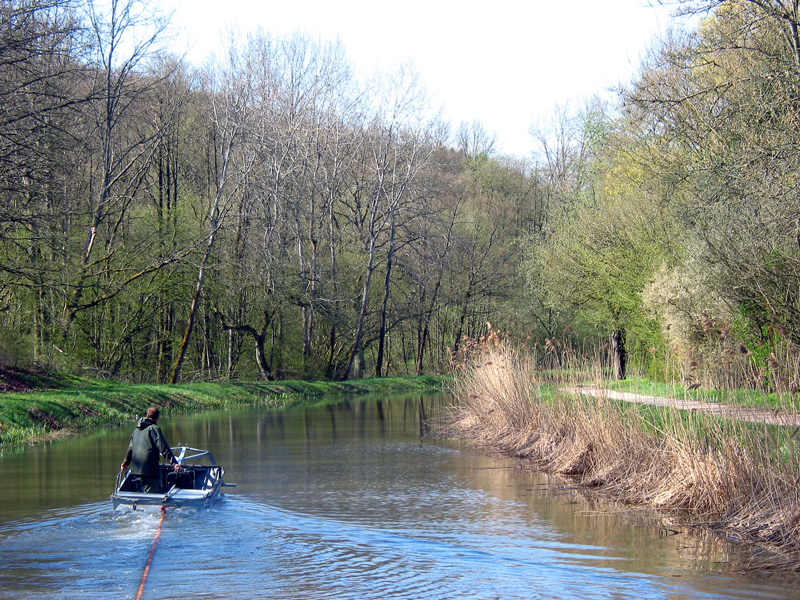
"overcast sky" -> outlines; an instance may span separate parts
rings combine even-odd
[[[427,87],[455,130],[461,121],[479,120],[487,131],[496,133],[500,152],[525,156],[534,148],[528,131],[532,124],[551,115],[557,105],[580,102],[582,98],[605,91],[633,76],[645,48],[668,27],[668,10],[648,7],[648,0],[493,0],[477,3],[447,0],[405,0],[401,2],[350,0],[161,0],[165,7],[175,7],[174,25],[183,30],[193,46],[189,59],[199,62],[205,54],[218,49],[223,34],[230,26],[243,31],[259,26],[277,36],[299,31],[326,39],[340,38],[356,68],[369,74],[377,67],[388,69],[411,60],[422,76]]]

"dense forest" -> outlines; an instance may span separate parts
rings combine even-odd
[[[611,103],[593,99],[559,110],[531,131],[531,157],[508,157],[495,153],[493,137],[477,122],[450,127],[433,107],[417,74],[408,66],[364,80],[356,75],[341,44],[299,35],[277,38],[259,30],[232,41],[225,55],[199,67],[169,53],[169,22],[142,0],[0,0],[0,365],[45,367],[134,381],[248,378],[343,378],[430,373],[448,368],[452,354],[494,326],[534,346],[609,354],[621,378],[629,364],[662,376],[673,370],[688,378],[714,354],[719,368],[704,375],[723,381],[737,364],[736,383],[795,387],[800,336],[800,200],[797,189],[800,157],[800,18],[798,3],[773,0],[682,1],[675,10],[692,16],[692,29],[678,28],[653,44],[634,78]]]

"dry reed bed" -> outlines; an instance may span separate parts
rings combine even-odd
[[[707,527],[746,542],[756,543],[768,552],[754,553],[753,567],[800,571],[800,472],[795,429],[749,424],[668,408],[645,407],[561,393],[553,399],[543,400],[533,355],[507,348],[495,338],[473,353],[454,382],[457,402],[445,428],[451,433],[517,457],[532,459],[540,470],[572,476],[580,486],[590,487],[616,502],[676,513],[693,525]]]

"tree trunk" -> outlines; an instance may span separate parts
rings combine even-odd
[[[373,234],[370,244],[369,257],[366,271],[366,275],[362,291],[361,303],[358,318],[356,332],[352,350],[345,375],[346,379],[352,377],[355,362],[357,357],[361,351],[361,342],[363,337],[364,327],[369,306],[369,296],[372,276],[375,269],[375,251],[376,241]]]
[[[384,295],[380,319],[379,340],[375,371],[375,377],[383,377],[383,366],[385,351],[385,346],[387,331],[388,309],[393,262],[394,247],[395,241],[395,215],[393,211],[391,222],[390,242],[387,259],[387,267],[384,285]]]
[[[234,340],[235,332],[229,329],[228,333],[227,354],[227,359],[226,378],[229,382],[232,378],[234,369],[234,360],[233,356],[234,350]]]
[[[458,351],[460,346],[466,321],[466,318],[468,314],[472,292],[472,285],[473,281],[471,278],[465,295],[458,323],[458,327],[455,336],[453,351],[454,353]]]
[[[264,349],[266,337],[266,329],[261,333],[252,332],[255,342],[256,361],[260,372],[264,379],[270,381],[274,380],[274,377],[268,363]]]
[[[206,253],[200,268],[196,285],[188,317],[187,324],[177,357],[172,370],[169,383],[174,384],[178,382],[182,366],[192,333],[196,316],[197,309],[199,305],[201,295],[204,281],[206,264],[210,251]]]
[[[277,311],[271,314],[265,310],[263,317],[263,322],[260,330],[257,330],[251,326],[247,325],[232,325],[227,323],[225,317],[220,313],[216,313],[222,322],[222,328],[228,331],[230,336],[237,331],[244,332],[252,336],[254,341],[256,362],[262,377],[266,380],[271,381],[275,379],[268,359],[265,352],[265,346],[268,332],[275,318],[278,314]],[[229,376],[232,370],[229,363]]]
[[[625,347],[625,330],[617,329],[612,334],[612,349],[614,372],[614,376],[616,380],[624,380],[626,376],[627,353]]]
[[[204,282],[206,269],[212,253],[216,236],[219,226],[219,208],[222,191],[221,192],[222,185],[220,185],[211,212],[211,230],[204,255],[198,272],[198,276],[188,317],[186,328],[176,360],[174,364],[170,379],[170,384],[174,384],[178,382],[182,366],[192,333],[196,316],[202,293]]]
[[[333,362],[335,353],[336,328],[335,323],[331,325],[328,340],[326,374],[327,378],[331,380],[334,379],[334,367]]]

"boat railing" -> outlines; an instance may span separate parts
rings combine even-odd
[[[171,449],[176,458],[177,462],[180,464],[190,461],[194,461],[207,456],[212,465],[216,465],[216,462],[211,452],[207,450],[203,450],[190,447],[187,445],[179,445]]]

